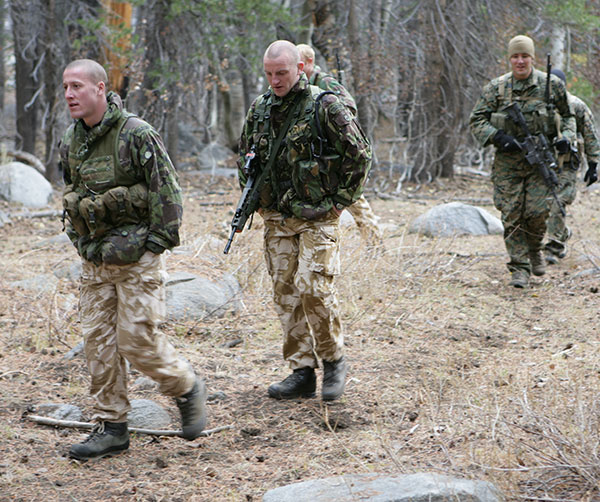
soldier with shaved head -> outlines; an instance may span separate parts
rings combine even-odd
[[[288,399],[314,396],[316,388],[316,368],[323,364],[322,399],[328,401],[340,398],[344,392],[347,368],[338,300],[333,278],[340,273],[339,240],[339,215],[361,196],[371,162],[371,147],[354,116],[335,94],[322,94],[322,89],[309,85],[297,47],[289,41],[279,40],[271,44],[264,53],[263,64],[269,90],[254,100],[247,114],[240,141],[239,175],[242,187],[246,183],[247,175],[242,168],[246,154],[255,150],[254,168],[266,173],[266,181],[260,196],[260,213],[264,221],[264,242],[267,267],[272,279],[275,306],[283,331],[283,356],[292,370],[292,374],[267,388],[269,396],[276,399]]]
[[[132,367],[155,380],[163,393],[173,397],[181,412],[183,437],[191,441],[200,435],[206,424],[206,389],[189,364],[181,358],[159,328],[165,314],[165,277],[164,252],[178,245],[182,213],[182,200],[177,175],[159,135],[149,124],[124,110],[118,94],[107,90],[107,76],[103,67],[93,60],[81,59],[68,64],[63,73],[64,96],[73,121],[60,142],[61,164],[65,180],[63,221],[68,235],[82,258],[82,273],[80,293],[80,313],[86,359],[91,378],[90,392],[94,399],[94,430],[84,442],[70,446],[69,457],[82,460],[121,452],[129,448],[127,414],[131,408],[127,391],[127,360]]]

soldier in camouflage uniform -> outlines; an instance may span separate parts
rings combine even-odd
[[[267,180],[261,193],[259,214],[264,218],[264,238],[267,267],[273,281],[275,306],[283,329],[283,354],[294,373],[268,388],[269,397],[279,399],[314,396],[316,388],[315,369],[320,358],[323,362],[322,398],[327,401],[339,398],[344,391],[347,365],[344,355],[343,336],[334,278],[340,271],[339,242],[339,215],[360,197],[371,163],[371,146],[355,119],[337,96],[330,94],[319,97],[322,91],[308,83],[297,48],[291,42],[280,40],[271,44],[263,56],[264,71],[271,88],[255,100],[247,114],[240,142],[240,183],[244,185],[247,177],[241,168],[247,152],[255,147],[258,169],[267,169]],[[321,130],[322,136],[316,137],[317,129]]]
[[[299,51],[301,60],[304,64],[303,70],[309,80],[310,84],[318,87],[326,91],[331,91],[336,93],[340,99],[356,117],[357,115],[357,107],[354,99],[344,86],[328,73],[322,71],[320,67],[314,64],[315,52],[309,45],[303,44],[298,44],[297,47]],[[378,218],[374,213],[369,203],[362,194],[358,200],[347,208],[352,215],[357,225],[362,236],[370,247],[376,248],[383,245],[382,232],[377,222]]]
[[[600,155],[600,145],[597,134],[593,115],[587,104],[571,93],[567,93],[571,109],[575,116],[578,142],[579,159],[574,158],[572,162],[564,163],[559,174],[559,188],[557,192],[559,199],[565,208],[575,200],[577,189],[577,175],[583,151],[587,162],[588,168],[584,176],[584,181],[588,186],[597,181],[597,166]],[[547,222],[547,231],[548,239],[545,245],[546,261],[550,264],[555,264],[567,255],[567,241],[571,236],[571,231],[568,227],[558,205],[553,202],[549,218]],[[559,69],[553,69],[552,73],[559,77],[566,84],[566,75]]]
[[[96,424],[90,436],[82,443],[73,445],[69,453],[72,458],[84,460],[126,450],[129,446],[127,415],[130,408],[127,392],[127,360],[132,367],[155,380],[164,394],[174,397],[181,413],[184,438],[191,440],[199,436],[206,424],[206,388],[187,362],[180,358],[158,326],[165,314],[165,280],[164,251],[178,245],[182,213],[181,191],[175,171],[159,135],[150,125],[125,111],[118,95],[106,90],[107,77],[104,69],[95,61],[84,59],[71,62],[63,72],[64,95],[73,121],[60,142],[61,162],[66,185],[63,199],[66,231],[82,258],[83,265],[80,294],[80,312],[86,358],[91,378],[91,393],[95,401],[93,420]]]
[[[558,77],[551,77],[551,97],[554,107],[548,107],[544,100],[547,75],[533,68],[534,54],[534,43],[528,36],[516,36],[509,43],[509,54],[512,71],[491,81],[484,89],[470,116],[470,125],[472,133],[483,146],[493,144],[497,148],[492,170],[495,207],[501,212],[504,229],[504,240],[510,260],[507,265],[511,275],[510,285],[520,288],[528,287],[530,274],[541,275],[545,274],[545,260],[541,249],[551,204],[552,196],[538,169],[529,165],[521,148],[520,140],[524,137],[523,131],[508,118],[505,107],[514,101],[518,102],[532,134],[544,134],[559,155],[568,155],[575,140],[575,121],[570,109],[564,84]],[[560,125],[557,131],[557,121]]]

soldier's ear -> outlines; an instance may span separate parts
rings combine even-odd
[[[303,61],[299,61],[298,66],[299,73],[301,73],[303,70],[305,65]]]

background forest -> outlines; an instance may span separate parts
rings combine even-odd
[[[278,37],[315,46],[318,64],[333,73],[343,71],[344,81],[357,100],[360,121],[373,139],[378,157],[371,179],[371,190],[398,192],[406,180],[426,183],[439,177],[453,177],[456,165],[485,165],[481,150],[475,146],[468,130],[468,116],[484,82],[508,70],[506,44],[514,34],[527,34],[535,40],[538,67],[545,67],[546,53],[551,53],[554,66],[567,72],[570,90],[596,109],[600,101],[596,92],[600,85],[600,2],[594,0],[343,0],[77,0],[0,0],[0,133],[4,146],[37,155],[46,166],[49,181],[58,181],[57,144],[68,120],[62,96],[62,69],[72,59],[84,57],[100,60],[110,72],[111,87],[125,97],[127,108],[151,122],[162,133],[174,162],[183,161],[182,136],[192,134],[205,144],[214,142],[235,150],[244,115],[254,97],[266,88],[261,66],[264,48]]]

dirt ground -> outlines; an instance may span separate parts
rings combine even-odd
[[[36,294],[10,285],[13,281],[50,272],[78,260],[73,247],[43,243],[62,232],[59,218],[17,216],[26,210],[3,203],[0,208],[12,214],[12,223],[0,229],[0,501],[170,501],[259,501],[267,490],[293,482],[350,473],[402,474],[425,471],[490,481],[510,500],[563,501],[600,501],[600,463],[598,457],[598,391],[600,375],[598,333],[598,291],[600,287],[599,191],[582,191],[569,211],[573,234],[569,255],[525,290],[510,288],[502,236],[432,239],[408,233],[409,222],[435,205],[456,200],[481,206],[493,214],[490,180],[479,176],[459,176],[454,180],[422,187],[405,185],[401,196],[381,198],[367,194],[385,229],[385,252],[369,253],[355,226],[343,227],[342,274],[338,280],[350,370],[346,394],[340,401],[325,406],[319,398],[281,402],[267,398],[267,386],[289,374],[281,355],[281,331],[272,305],[270,280],[263,261],[261,221],[235,238],[230,255],[222,254],[238,192],[233,179],[184,174],[181,179],[186,194],[183,239],[188,254],[174,253],[168,258],[168,271],[186,271],[218,280],[224,273],[234,273],[242,287],[243,309],[224,317],[164,325],[174,344],[205,378],[211,395],[209,427],[232,427],[189,443],[179,438],[134,435],[128,453],[83,464],[67,459],[68,446],[85,438],[85,430],[37,425],[27,418],[44,402],[80,405],[89,420],[88,376],[82,356],[66,361],[63,355],[81,340],[77,311],[77,284],[64,279],[48,292]],[[177,411],[172,402],[155,391],[132,390],[130,398],[155,399],[172,413],[174,428],[178,428]]]

